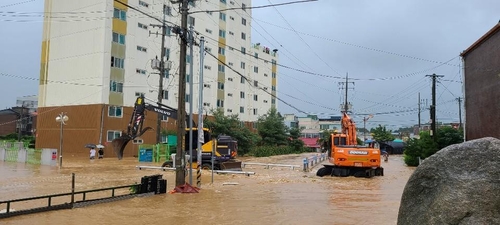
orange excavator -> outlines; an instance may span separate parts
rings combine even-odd
[[[349,117],[347,113],[344,113],[341,121],[342,127],[342,133],[332,133],[328,144],[328,148],[329,162],[332,164],[325,164],[317,171],[316,175],[320,177],[327,176],[336,176],[345,177],[350,176],[370,178],[376,176],[383,176],[383,169],[381,166],[381,150],[373,147],[374,146],[361,146],[357,145],[356,127],[354,121]]]

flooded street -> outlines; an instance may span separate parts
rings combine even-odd
[[[249,177],[241,175],[214,175],[214,184],[210,184],[211,178],[210,172],[202,171],[202,190],[197,194],[167,194],[135,198],[68,210],[54,211],[14,217],[0,220],[0,224],[10,225],[33,224],[189,224],[197,223],[208,224],[310,224],[314,225],[327,224],[396,224],[400,198],[405,184],[414,169],[405,166],[401,156],[391,156],[388,162],[383,162],[385,176],[368,179],[364,178],[316,177],[315,172],[321,165],[309,172],[303,172],[299,169],[292,170],[286,167],[266,169],[262,166],[247,165],[243,170],[257,172]],[[120,161],[114,158],[108,158],[101,160],[82,160],[66,159],[61,170],[44,166],[33,166],[24,164],[0,162],[0,200],[68,192],[71,192],[71,173],[76,173],[76,191],[138,183],[143,175],[162,174],[167,181],[167,191],[173,189],[175,183],[174,172],[155,170],[136,170],[135,165],[161,165],[149,163],[138,163],[134,157]],[[245,161],[301,165],[302,159],[309,154],[259,158],[240,158]],[[12,208],[21,209],[28,206],[19,203],[13,203]],[[226,182],[237,183],[237,185],[222,185]],[[193,170],[194,183],[196,176]],[[3,204],[0,209],[5,209]]]

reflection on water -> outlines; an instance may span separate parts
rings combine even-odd
[[[315,177],[316,170],[305,173],[299,169],[281,168],[266,169],[262,166],[247,166],[244,170],[255,171],[256,175],[248,177],[240,175],[214,175],[214,184],[210,184],[211,176],[209,172],[203,171],[202,178],[202,191],[197,194],[169,194],[131,199],[70,210],[55,211],[3,219],[0,224],[12,225],[17,224],[189,224],[197,223],[212,224],[396,224],[399,202],[404,185],[414,169],[405,167],[400,156],[391,156],[390,161],[384,164],[385,176],[368,179],[362,178]],[[76,174],[76,191],[104,187],[132,184],[140,181],[141,176],[161,173],[168,182],[168,190],[173,189],[176,180],[172,171],[136,170],[137,159],[132,158],[119,161],[113,158],[106,158],[102,160],[84,160],[66,159],[63,169],[14,163],[0,162],[0,200],[66,192],[71,190],[71,172]],[[292,155],[267,158],[242,158],[246,161],[291,164],[300,165],[304,155]],[[226,182],[235,182],[239,185],[222,185]],[[19,203],[15,208],[28,207]]]

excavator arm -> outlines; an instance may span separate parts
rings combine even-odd
[[[347,145],[357,145],[357,138],[355,122],[349,117],[347,113],[344,113],[344,114],[342,118],[342,127],[343,133],[347,135]]]
[[[115,153],[121,161],[123,156],[123,152],[128,143],[132,140],[143,135],[146,131],[151,130],[155,130],[151,127],[147,127],[143,128],[143,125],[145,117],[145,110],[153,111],[160,114],[164,115],[173,119],[177,119],[177,110],[160,103],[155,103],[159,106],[155,106],[151,104],[145,103],[144,97],[142,95],[135,100],[134,109],[129,123],[126,132],[122,132],[121,136],[117,138],[112,141],[112,146]]]

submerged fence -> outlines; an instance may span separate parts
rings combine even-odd
[[[9,142],[3,141],[5,142],[0,142],[0,161],[13,162],[25,163],[39,165],[50,165],[54,166],[57,165],[57,149],[35,149],[27,148],[27,145],[21,142]]]

